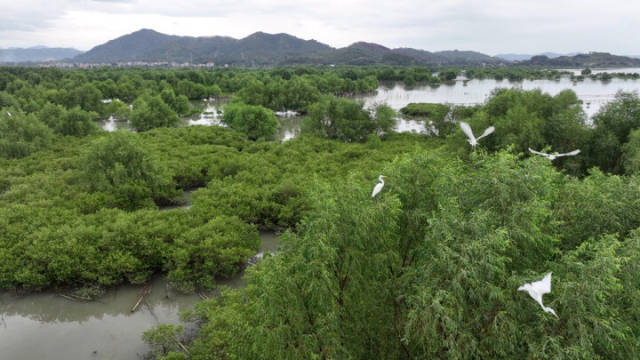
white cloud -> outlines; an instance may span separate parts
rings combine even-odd
[[[621,0],[611,0],[606,3],[590,0],[430,0],[399,0],[391,1],[369,0],[313,0],[309,1],[289,0],[217,0],[170,1],[162,0],[64,0],[60,1],[30,0],[13,1],[0,0],[0,47],[44,45],[51,46],[71,46],[85,50],[109,40],[142,28],[150,28],[169,34],[197,36],[225,35],[240,38],[257,31],[275,33],[284,32],[307,39],[313,38],[336,47],[345,46],[356,41],[376,42],[389,47],[414,47],[428,50],[467,49],[489,53],[554,51],[559,52],[598,50],[630,54],[640,53],[640,49],[630,39],[640,31],[640,25],[633,17],[640,12],[640,2]]]

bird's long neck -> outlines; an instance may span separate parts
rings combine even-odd
[[[556,313],[552,308],[543,306],[542,307],[545,312],[548,312],[552,314],[557,317],[557,314]]]
[[[380,184],[384,185],[384,181],[382,177],[379,177]]]

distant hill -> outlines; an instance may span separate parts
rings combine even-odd
[[[514,53],[507,54],[498,54],[494,56],[494,57],[510,61],[525,61],[530,60],[533,56],[543,55],[549,58],[556,58],[562,56],[574,56],[580,54],[576,52],[572,53],[562,54],[551,52],[543,52],[545,53],[534,54],[536,55],[526,54],[512,54]]]
[[[454,50],[450,51],[442,51],[436,52],[433,54],[442,58],[446,59],[446,63],[450,64],[469,65],[473,65],[485,63],[486,64],[499,63],[503,61],[482,53],[471,51],[465,51]]]
[[[573,56],[563,56],[552,58],[542,55],[532,57],[530,60],[521,62],[520,64],[525,65],[560,67],[619,67],[640,66],[640,59],[623,56],[613,55],[609,53],[599,52],[592,52],[587,54],[580,54]]]
[[[24,48],[18,48],[0,49],[0,62],[3,63],[39,62],[48,61],[54,61],[73,58],[77,55],[82,53],[81,51],[71,48],[51,48],[40,46],[34,46],[36,47]]]
[[[143,29],[107,42],[75,57],[73,62],[86,63],[149,62],[207,63],[253,66],[302,64],[343,64],[362,65],[373,64],[406,65],[476,65],[505,63],[504,61],[484,54],[470,51],[444,51],[431,53],[427,51],[407,48],[391,49],[375,43],[357,42],[349,46],[337,49],[313,40],[305,40],[286,34],[270,34],[258,32],[239,40],[234,38],[217,36],[209,37],[195,37],[167,35],[148,29]]]
[[[210,62],[249,65],[261,65],[285,62],[289,59],[331,50],[329,46],[313,40],[304,40],[285,34],[269,34],[258,32],[239,40],[233,38],[217,36],[209,37],[196,37],[165,35],[147,28],[110,41],[74,58],[74,62],[95,63],[104,63],[138,61],[153,62],[186,62],[201,63]]]

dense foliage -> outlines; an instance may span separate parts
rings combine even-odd
[[[329,96],[312,105],[309,110],[309,115],[305,120],[303,127],[303,131],[313,134],[317,136],[332,139],[336,139],[347,142],[360,141],[364,141],[368,135],[374,135],[391,132],[394,124],[394,111],[386,105],[378,105],[375,109],[371,110],[363,108],[364,104],[360,102],[353,101],[348,99]]]
[[[283,144],[262,142],[254,143],[230,129],[215,127],[190,127],[174,129],[157,129],[138,134],[122,132],[79,138],[60,139],[48,148],[19,161],[2,160],[0,171],[0,271],[0,288],[39,288],[63,285],[112,285],[127,281],[137,283],[146,281],[154,272],[167,271],[175,285],[185,290],[212,286],[214,277],[227,277],[239,271],[258,246],[256,227],[271,229],[295,227],[308,208],[308,199],[304,196],[316,173],[321,179],[334,179],[354,168],[367,169],[367,176],[373,176],[381,164],[416,146],[431,146],[432,141],[413,135],[393,137],[375,146],[368,144],[343,144],[321,139],[303,137]],[[195,194],[192,208],[158,211],[158,205],[171,205],[181,189],[206,185]]]
[[[144,336],[165,359],[432,358],[571,358],[634,359],[639,351],[640,254],[640,101],[636,93],[620,93],[589,122],[575,93],[566,90],[554,96],[537,91],[497,89],[484,105],[469,107],[413,103],[402,111],[428,123],[439,136],[393,133],[395,112],[384,104],[372,108],[338,95],[374,90],[379,80],[445,82],[459,75],[458,69],[441,70],[437,76],[426,68],[320,68],[303,67],[260,70],[191,70],[103,69],[84,71],[12,68],[0,70],[0,289],[41,289],[60,286],[111,286],[123,283],[145,283],[154,273],[165,272],[174,287],[187,291],[216,286],[214,281],[240,272],[260,245],[258,230],[283,231],[281,251],[248,270],[246,289],[223,291],[221,296],[201,303],[191,315],[203,325],[196,339],[186,346],[178,341],[182,328],[164,325]],[[178,127],[178,115],[193,112],[187,100],[231,95],[221,119],[230,127]],[[269,142],[279,124],[272,111],[288,109],[306,113],[303,135],[286,142]],[[554,288],[544,301],[558,312],[559,320],[544,312],[518,285],[537,280],[552,270]],[[136,132],[105,133],[91,120],[110,116],[129,118]],[[496,130],[472,150],[456,122],[466,120],[477,134],[492,124]],[[528,147],[550,152],[582,149],[580,156],[550,160],[529,154]],[[375,177],[388,174],[385,188],[376,198],[370,196]],[[191,208],[176,208],[184,191],[196,189]]]
[[[190,359],[403,358],[588,358],[633,359],[638,353],[638,311],[630,304],[638,302],[638,279],[627,271],[637,269],[639,256],[640,196],[638,178],[621,179],[596,173],[580,181],[554,170],[545,159],[533,158],[524,161],[506,153],[473,156],[469,162],[454,161],[436,152],[419,152],[402,158],[386,168],[387,184],[380,198],[370,199],[370,185],[351,177],[343,184],[316,183],[311,195],[313,209],[303,221],[298,233],[283,236],[284,250],[249,271],[246,289],[225,291],[222,296],[199,305],[193,316],[206,321],[199,336],[190,348]],[[552,293],[545,296],[545,304],[557,309],[559,320],[546,313],[525,293],[515,291],[520,284],[539,279],[547,271],[554,272]],[[597,214],[626,214],[626,222],[592,217]],[[607,202],[593,200],[595,186],[598,192]],[[615,196],[619,191],[626,192],[626,197]]]
[[[227,125],[233,129],[243,133],[251,140],[256,140],[261,138],[266,139],[272,139],[278,128],[278,121],[272,111],[261,106],[248,105],[241,103],[233,103],[225,106],[222,121]]]

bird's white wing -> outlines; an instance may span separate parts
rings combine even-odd
[[[538,293],[543,294],[549,293],[551,290],[551,279],[552,273],[549,273],[545,275],[545,276],[542,280],[535,282],[531,284],[535,289]]]
[[[372,192],[372,193],[371,197],[375,197],[382,189],[384,185],[383,183],[378,183],[374,188]]]
[[[461,121],[459,124],[462,130],[470,140],[475,140],[475,136],[474,136],[472,131],[468,123],[464,122]]]
[[[548,154],[536,151],[530,148],[528,148],[530,152],[538,155],[545,156],[545,157],[549,156]]]
[[[495,128],[492,126],[491,126],[485,130],[482,135],[477,138],[477,140],[479,140],[489,135],[495,131]]]
[[[578,149],[571,152],[562,154],[555,155],[558,157],[563,156],[574,156],[580,153],[580,150]]]

